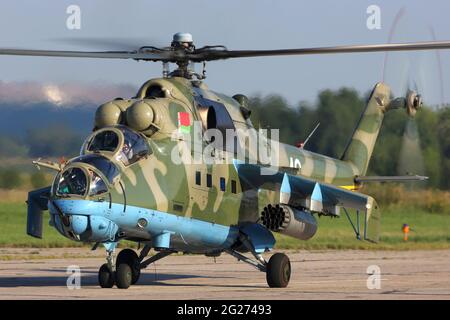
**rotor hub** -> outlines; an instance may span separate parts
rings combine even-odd
[[[422,105],[422,98],[420,94],[418,94],[414,91],[409,91],[406,98],[406,110],[409,116],[414,117],[417,111]]]
[[[193,52],[195,49],[195,47],[193,43],[193,38],[191,34],[189,33],[179,32],[173,35],[173,39],[171,45],[172,48],[177,49],[181,49],[185,50],[189,52]]]

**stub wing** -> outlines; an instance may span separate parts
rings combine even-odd
[[[375,242],[379,241],[380,216],[377,203],[372,197],[361,193],[352,191],[329,184],[320,182],[303,177],[252,164],[234,163],[240,178],[244,191],[250,189],[276,191],[279,195],[279,203],[288,205],[295,208],[304,208],[317,213],[332,216],[340,216],[342,208],[350,221],[358,238]],[[354,224],[346,209],[353,209],[357,211],[357,220]]]

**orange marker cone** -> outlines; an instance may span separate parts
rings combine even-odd
[[[404,241],[408,241],[408,234],[410,230],[410,228],[408,224],[403,224],[402,229],[404,236]]]

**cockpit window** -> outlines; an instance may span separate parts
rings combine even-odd
[[[63,173],[60,178],[57,191],[57,194],[62,195],[79,195],[83,196],[86,192],[87,184],[87,178],[85,174],[82,169],[78,168],[70,168]]]
[[[112,152],[116,154],[116,159],[120,161],[126,166],[130,165],[151,154],[152,152],[146,138],[140,134],[123,125],[118,125],[111,128],[111,130],[106,130],[95,133],[93,137],[87,140],[83,145],[81,149],[81,155],[86,154],[98,153],[101,151]],[[77,157],[76,161],[79,161]]]
[[[113,183],[114,179],[119,175],[119,171],[117,167],[109,160],[101,155],[93,154],[90,154],[82,156],[73,159],[70,163],[81,162],[89,164],[100,170],[110,183]]]
[[[122,149],[117,158],[121,161],[126,165],[130,165],[136,162],[142,158],[148,156],[151,152],[148,144],[145,138],[139,134],[125,127],[118,127],[122,132],[124,136],[124,143]]]
[[[89,169],[90,182],[89,191],[89,195],[92,196],[98,195],[104,193],[108,191],[108,189],[105,183],[98,174],[90,170]]]
[[[113,152],[117,149],[119,142],[119,138],[117,134],[113,131],[106,130],[108,131],[103,131],[94,136],[88,146],[88,150],[93,152],[98,151],[108,151]]]

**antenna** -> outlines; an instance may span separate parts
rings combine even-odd
[[[162,75],[163,73],[163,78],[167,78],[169,74],[170,70],[169,69],[169,63],[167,62],[163,62],[163,70]]]
[[[317,129],[320,125],[320,122],[319,122],[307,137],[305,141],[302,143],[301,143],[299,147],[302,149],[303,149],[306,144],[313,135]]]

